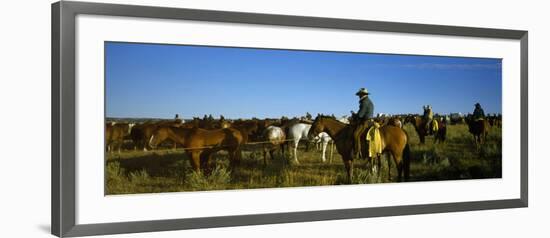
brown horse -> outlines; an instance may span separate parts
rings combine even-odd
[[[221,115],[219,120],[217,120],[210,116],[208,117],[205,115],[203,119],[198,119],[198,127],[201,128],[210,130],[212,129],[216,129],[229,128],[231,124],[229,121],[225,120],[226,119],[222,116]]]
[[[229,155],[231,169],[232,168],[239,163],[241,156],[241,152],[240,148],[243,142],[243,138],[241,132],[232,128],[209,130],[198,128],[181,128],[165,126],[157,129],[153,134],[148,145],[155,149],[163,140],[169,139],[183,146],[187,154],[191,159],[191,163],[195,172],[201,172],[201,167],[205,174],[210,174],[209,162],[213,153],[223,150],[228,151]]]
[[[401,121],[399,117],[378,117],[373,120],[381,125],[388,125],[395,126],[401,128],[403,126]]]
[[[489,130],[490,126],[488,121],[486,120],[476,120],[471,116],[469,116],[465,118],[469,128],[469,132],[473,135],[476,146],[483,144],[486,140]]]
[[[237,121],[232,123],[230,126],[240,131],[243,137],[243,143],[248,143],[250,135],[251,136],[252,136],[257,133],[259,127],[258,125],[258,121],[256,120],[240,120],[242,121]]]
[[[419,137],[421,145],[425,143],[425,137],[428,136],[432,135],[431,133],[426,130],[426,123],[427,123],[425,119],[419,116],[416,116],[410,115],[405,118],[405,124],[407,123],[411,123],[414,127]],[[445,122],[441,120],[437,120],[439,129],[433,134],[434,136],[434,141],[437,142],[444,142],[446,137],[446,124]],[[435,118],[434,121],[436,120]]]
[[[124,141],[124,138],[129,135],[131,130],[134,125],[133,123],[106,123],[105,141],[106,143],[108,153],[109,152],[116,148],[120,154],[120,151]]]
[[[159,128],[165,126],[172,126],[176,127],[184,125],[180,119],[171,120],[154,122],[148,121],[137,125],[132,128],[130,135],[135,146],[135,149],[141,149],[146,152],[149,148],[147,143],[151,137],[154,132]]]
[[[351,183],[353,174],[353,138],[354,126],[343,123],[333,118],[320,115],[315,120],[309,132],[309,138],[322,132],[326,132],[334,140],[338,152],[342,157],[347,174],[348,182]],[[405,131],[398,127],[394,126],[383,126],[379,128],[381,136],[382,148],[383,153],[389,152],[392,156],[397,167],[398,175],[398,180],[401,181],[404,170],[404,178],[406,182],[409,178],[410,162],[410,151],[408,143],[408,137]],[[388,174],[391,180],[391,173]],[[378,161],[381,156],[377,156]],[[391,170],[390,165],[387,169]]]

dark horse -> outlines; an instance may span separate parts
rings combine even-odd
[[[446,138],[446,124],[444,120],[440,120],[434,119],[434,121],[437,121],[439,129],[438,130],[434,132],[428,131],[426,129],[426,123],[427,123],[425,119],[419,116],[416,116],[410,115],[405,118],[405,124],[407,123],[411,123],[414,127],[419,137],[421,145],[425,143],[425,137],[430,135],[434,135],[434,142],[444,142]]]
[[[484,119],[479,120],[475,120],[472,116],[468,116],[466,119],[469,128],[469,132],[473,135],[475,144],[478,146],[486,141],[487,136],[489,131],[490,125],[488,121]]]
[[[169,139],[177,143],[182,145],[188,155],[191,159],[191,163],[195,172],[200,172],[201,168],[207,175],[210,171],[209,162],[212,154],[221,150],[225,150],[229,152],[230,165],[232,168],[240,162],[241,154],[241,150],[240,149],[243,142],[243,136],[239,130],[231,128],[218,129],[214,130],[209,130],[198,128],[182,128],[166,126],[157,129],[153,134],[148,145],[155,149],[162,141]]]
[[[353,136],[354,126],[343,123],[330,117],[319,115],[321,116],[317,116],[309,132],[309,138],[322,132],[326,132],[335,142],[338,153],[342,156],[346,171],[349,184],[352,182],[353,170],[353,145],[354,141]],[[382,153],[388,152],[392,156],[397,167],[398,175],[398,180],[401,181],[404,170],[404,178],[407,182],[409,178],[410,162],[410,151],[408,143],[408,135],[400,128],[395,126],[387,125],[379,128],[382,142]],[[389,171],[388,175],[391,180],[391,167],[387,166]],[[380,155],[378,155],[376,159],[380,160]],[[377,166],[381,166],[379,162]]]

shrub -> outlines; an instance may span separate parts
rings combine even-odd
[[[186,184],[193,190],[210,190],[223,189],[227,187],[231,180],[231,173],[223,167],[218,166],[212,171],[210,175],[206,176],[201,173],[196,173],[198,172],[193,171],[187,174],[185,180]]]

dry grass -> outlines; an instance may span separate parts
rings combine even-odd
[[[295,164],[288,153],[284,155],[279,154],[264,167],[262,155],[257,148],[250,148],[243,151],[243,159],[239,167],[231,171],[226,153],[220,152],[214,156],[215,168],[211,175],[205,176],[193,172],[184,151],[167,149],[152,152],[132,151],[124,151],[120,154],[112,153],[108,155],[106,163],[106,176],[107,194],[124,194],[187,191],[284,187],[332,185],[345,183],[345,174],[341,158],[335,151],[333,163],[322,163],[320,152],[313,149],[306,151],[303,145],[299,150],[300,164]],[[409,133],[412,157],[411,170],[411,181],[431,181],[465,179],[494,178],[501,178],[501,128],[492,128],[487,142],[479,150],[474,146],[472,136],[468,133],[466,125],[453,125],[448,127],[447,141],[443,144],[433,144],[433,137],[428,137],[425,145],[420,145],[418,137],[411,126],[407,125],[404,129]],[[366,166],[366,162],[362,160],[355,160],[354,183],[379,183],[388,182],[387,158],[383,156],[381,173],[375,175]],[[397,172],[392,162],[391,172],[394,181]]]

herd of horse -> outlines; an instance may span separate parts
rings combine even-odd
[[[403,124],[412,123],[420,139],[420,143],[425,143],[425,137],[433,134],[435,143],[445,142],[447,121],[445,117],[436,116],[433,120],[438,122],[438,130],[434,131],[425,126],[427,119],[417,115],[406,115],[377,117],[373,120],[379,125],[381,152],[373,156],[368,156],[367,147],[361,147],[361,153],[354,152],[354,133],[357,123],[344,118],[337,118],[333,116],[319,115],[312,120],[311,116],[300,118],[260,119],[256,118],[248,119],[227,120],[223,116],[217,119],[211,117],[197,118],[184,122],[180,119],[142,122],[144,123],[107,122],[105,126],[106,148],[109,153],[120,151],[125,141],[131,141],[133,146],[134,150],[154,150],[162,146],[179,147],[184,149],[191,162],[193,169],[197,172],[208,174],[212,171],[212,155],[221,150],[227,151],[231,169],[236,168],[241,160],[241,152],[246,146],[255,144],[262,148],[264,166],[268,164],[268,154],[273,160],[276,152],[280,151],[284,156],[286,148],[291,154],[295,163],[299,164],[298,147],[301,140],[314,141],[322,147],[321,161],[326,162],[326,151],[328,145],[335,146],[337,152],[341,155],[347,177],[348,182],[353,181],[353,167],[354,159],[365,159],[373,171],[380,171],[381,165],[381,156],[385,154],[389,155],[388,164],[388,179],[392,180],[390,158],[396,164],[397,181],[408,180],[410,176],[410,166],[411,158],[408,133],[403,129]],[[470,116],[465,116],[462,121],[467,124],[476,144],[484,143],[491,125],[500,126],[502,121],[497,122],[489,118],[485,120],[475,120]]]

